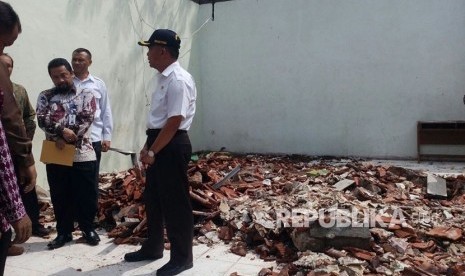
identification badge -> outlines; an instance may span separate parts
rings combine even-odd
[[[71,125],[75,125],[76,121],[76,115],[69,115],[68,120],[68,124]]]

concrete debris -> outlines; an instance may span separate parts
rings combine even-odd
[[[335,184],[334,187],[337,191],[341,191],[347,188],[356,182],[353,180],[347,179],[343,179]]]
[[[369,249],[370,247],[370,242],[372,238],[371,234],[368,228],[360,227],[355,228],[347,226],[345,227],[323,227],[319,225],[310,228],[306,231],[299,231],[295,230],[291,236],[294,244],[300,251],[304,251],[309,250],[319,252],[325,251],[330,248],[341,249],[348,247],[355,247]]]
[[[411,244],[407,242],[406,239],[397,238],[395,237],[391,237],[388,242],[397,252],[401,254],[405,254],[410,245]]]
[[[447,193],[446,180],[440,177],[431,174],[427,174],[427,193],[430,195],[445,198],[447,197]]]
[[[465,246],[462,234],[465,224],[465,175],[459,175],[440,178],[419,171],[346,159],[317,159],[305,156],[245,155],[235,155],[225,152],[212,152],[207,154],[198,154],[189,165],[190,196],[194,211],[195,225],[195,243],[213,244],[223,242],[231,245],[231,252],[243,256],[252,252],[265,261],[277,261],[279,269],[262,269],[261,275],[463,275],[465,259]],[[98,221],[117,244],[126,243],[138,244],[146,238],[145,208],[142,202],[142,195],[145,187],[143,175],[132,169],[123,172],[101,175]]]
[[[322,253],[317,253],[309,251],[302,253],[298,260],[294,261],[293,264],[299,267],[303,267],[313,269],[317,269],[337,264],[337,260],[334,258]]]

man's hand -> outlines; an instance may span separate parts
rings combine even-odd
[[[142,165],[148,166],[153,165],[153,164],[155,160],[155,156],[153,157],[151,157],[147,154],[143,156],[141,154],[140,161],[144,164]]]
[[[63,136],[64,140],[68,143],[72,143],[77,141],[77,136],[72,130],[68,128],[64,128],[63,132]]]
[[[61,150],[64,149],[65,145],[66,145],[66,141],[65,140],[61,138],[57,138],[57,140],[55,142],[55,146],[59,149]]]
[[[141,149],[140,153],[139,160],[142,164],[142,166],[144,170],[147,169],[148,166],[153,164],[154,162],[154,158],[152,158],[148,155],[148,151],[146,147],[145,146]]]
[[[102,152],[107,152],[109,149],[111,145],[111,141],[103,140],[102,143]]]
[[[27,214],[24,217],[17,221],[10,224],[13,226],[15,233],[15,238],[12,243],[23,243],[28,240],[32,233],[32,224],[30,219]]]
[[[37,173],[36,170],[35,165],[32,165],[26,168],[20,168],[19,173],[19,185],[23,190],[26,194],[27,193],[33,190],[36,184]]]
[[[148,154],[148,151],[146,147],[144,146],[141,150],[139,156],[140,154],[139,158],[139,162],[140,160],[142,163],[142,158]]]

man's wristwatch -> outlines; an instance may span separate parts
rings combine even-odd
[[[149,157],[154,158],[155,154],[152,150],[149,150],[147,154],[148,154]]]

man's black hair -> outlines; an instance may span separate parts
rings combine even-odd
[[[73,53],[79,53],[84,52],[88,55],[90,60],[92,60],[92,56],[91,52],[87,49],[83,48],[78,48],[74,50]]]
[[[72,68],[70,64],[66,59],[62,58],[56,58],[52,60],[48,63],[48,71],[50,76],[51,69],[63,66],[71,73],[73,72]]]
[[[179,56],[179,49],[177,49],[173,47],[163,46],[170,54],[171,56],[177,60]]]
[[[22,31],[21,24],[19,17],[10,4],[6,3],[7,2],[0,1],[0,34],[4,34],[11,33],[16,25],[18,29],[20,33]]]

